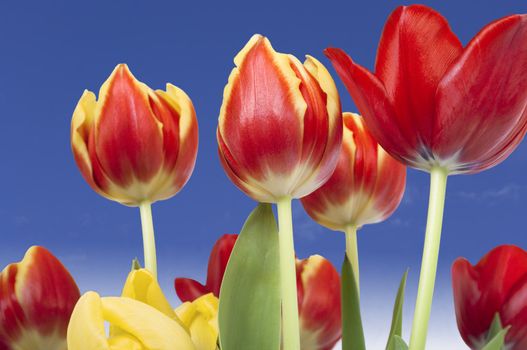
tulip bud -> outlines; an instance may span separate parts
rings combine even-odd
[[[0,274],[0,349],[11,350],[67,350],[66,337],[66,332],[71,313],[80,295],[77,285],[65,267],[46,248],[34,246],[29,249],[21,262],[8,265]]]
[[[299,305],[301,350],[321,350],[332,349],[340,339],[342,334],[341,317],[341,301],[340,278],[338,273],[334,266],[326,259],[318,255],[315,255],[303,260],[297,259],[296,265],[297,271],[298,301]]]
[[[296,259],[296,274],[300,323],[301,350],[324,350],[331,349],[341,337],[341,314],[340,307],[341,303],[340,278],[337,271],[329,261],[320,256],[316,255],[304,260]],[[209,259],[207,284],[203,285],[191,279],[177,278],[175,283],[176,291],[181,300],[187,304],[199,298],[203,298],[214,295],[218,297],[223,277],[227,263],[237,238],[235,234],[224,235],[215,243]]]
[[[326,52],[346,86],[372,133],[385,150],[404,164],[426,171],[436,168],[444,168],[449,174],[476,173],[494,166],[507,158],[523,138],[527,129],[527,113],[525,109],[527,102],[527,52],[525,48],[527,40],[527,14],[509,16],[493,22],[484,27],[465,47],[451,30],[447,20],[434,10],[422,5],[411,5],[398,7],[389,17],[380,40],[374,73],[357,64],[340,49],[329,48]]]
[[[382,221],[393,213],[401,201],[405,189],[406,167],[387,154],[372,136],[360,116],[352,113],[343,113],[344,129],[342,147],[336,169],[328,181],[319,189],[301,200],[306,211],[315,221],[324,226],[334,230],[345,231],[348,226],[359,227],[363,225]]]
[[[466,259],[460,258],[455,261],[452,268],[452,276],[455,308],[458,328],[464,341],[470,348],[475,350],[483,348],[494,317],[497,313],[504,327],[510,326],[505,339],[505,349],[512,350],[522,350],[527,349],[527,252],[518,247],[510,245],[504,245],[495,248],[485,255],[476,265],[472,266]]]
[[[182,90],[168,83],[165,91],[151,89],[146,85],[136,80],[126,65],[122,64],[116,67],[112,74],[102,86],[97,101],[95,94],[86,90],[77,105],[73,115],[71,129],[71,141],[74,157],[84,178],[95,191],[106,198],[117,201],[125,205],[136,206],[143,202],[154,202],[172,197],[185,185],[193,170],[197,153],[198,139],[198,127],[195,113],[191,100]]]
[[[294,56],[275,52],[267,38],[255,34],[234,59],[236,65],[225,88],[217,132],[220,160],[229,178],[247,195],[260,202],[276,202],[284,198],[300,198],[314,191],[327,180],[335,168],[342,137],[342,127],[340,102],[334,82],[325,67],[313,57],[308,56],[303,66]]]

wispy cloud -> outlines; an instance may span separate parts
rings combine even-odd
[[[473,191],[460,191],[454,194],[461,198],[471,200],[492,200],[490,199],[499,200],[501,199],[506,200],[514,199],[515,200],[520,199],[527,186],[522,186],[514,183],[510,183],[500,188],[487,189],[487,190],[479,192]]]

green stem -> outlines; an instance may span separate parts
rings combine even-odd
[[[153,221],[152,217],[151,204],[150,202],[144,202],[139,205],[141,219],[143,240],[145,268],[151,272],[157,280],[157,266],[156,249],[154,231]]]
[[[418,291],[409,348],[411,350],[425,350],[427,332],[430,315],[437,269],[439,251],[445,199],[447,179],[448,173],[446,169],[438,167],[431,168],[431,177],[429,203],[427,222]]]
[[[359,277],[359,260],[358,253],[357,230],[357,226],[349,226],[345,228],[346,244],[346,254],[351,264],[357,286],[357,290],[360,290]]]
[[[296,280],[296,268],[294,247],[291,202],[291,198],[284,198],[277,203],[279,228],[280,270],[282,305],[282,330],[283,350],[300,350],[299,320],[298,311],[297,289]]]

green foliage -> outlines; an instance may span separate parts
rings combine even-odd
[[[260,204],[249,216],[238,238],[229,261],[224,277],[220,293],[219,316],[220,341],[222,350],[280,350],[281,311],[278,231],[271,204]]]
[[[361,317],[359,293],[351,264],[346,255],[342,267],[341,287],[342,295],[342,350],[365,350],[365,342]]]

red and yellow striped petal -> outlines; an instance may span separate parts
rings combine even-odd
[[[341,325],[341,303],[340,280],[339,274],[333,265],[326,259],[318,255],[315,255],[303,260],[297,260],[296,266],[297,272],[298,299],[299,305],[301,350],[321,350],[332,349],[341,337],[342,332]]]
[[[0,273],[0,342],[5,350],[36,350],[61,349],[66,350],[66,331],[71,313],[80,295],[78,287],[69,273],[59,260],[43,247],[34,246],[29,249],[21,262],[9,265]]]
[[[351,113],[344,113],[344,135],[340,155],[337,166],[329,180],[316,191],[302,199],[302,203],[308,214],[320,224],[331,229],[343,231],[349,226],[359,227],[363,225],[382,221],[392,214],[399,204],[405,189],[406,170],[404,166],[386,153],[374,139],[359,115]]]

